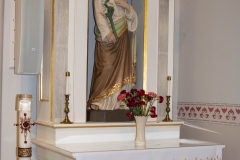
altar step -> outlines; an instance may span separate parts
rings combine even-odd
[[[60,144],[79,143],[77,144],[85,143],[108,142],[117,142],[130,141],[134,141],[136,129],[135,122],[107,123],[86,122],[86,123],[63,124],[46,122],[37,120],[35,123],[37,126],[37,135],[36,140],[49,143],[54,145],[56,144]],[[146,140],[173,139],[180,139],[180,127],[184,123],[176,121],[177,122],[147,122],[146,127]]]

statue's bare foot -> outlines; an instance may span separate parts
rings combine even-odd
[[[128,109],[125,105],[121,105],[116,109],[124,110],[128,110]]]
[[[99,106],[95,105],[96,104],[91,104],[91,109],[95,110],[99,110]]]

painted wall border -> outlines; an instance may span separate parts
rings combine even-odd
[[[212,103],[196,102],[179,102],[178,105],[178,119],[182,120],[193,121],[197,121],[215,123],[227,125],[240,125],[240,104],[217,103]]]

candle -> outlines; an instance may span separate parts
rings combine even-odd
[[[18,136],[18,160],[30,160],[31,158],[32,153],[31,142],[31,132],[30,130],[32,125],[34,125],[34,123],[31,124],[31,116],[32,106],[31,108],[32,100],[32,95],[18,94],[16,97],[16,109],[18,112],[18,124],[14,124],[18,127],[17,131]]]
[[[168,76],[167,79],[168,83],[167,96],[170,96],[171,92],[171,76]]]
[[[70,72],[66,72],[66,92],[64,93],[69,94],[69,82]]]

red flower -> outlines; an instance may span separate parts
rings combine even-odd
[[[123,90],[119,93],[122,94],[126,94],[126,90]]]
[[[161,96],[159,96],[159,103],[162,103],[164,100],[165,99]]]
[[[127,90],[122,90],[117,98],[118,102],[122,101],[129,107],[130,111],[130,113],[127,113],[127,116],[131,118],[134,116],[132,115],[138,115],[139,113],[139,111],[144,111],[141,113],[141,116],[150,116],[153,118],[157,117],[156,111],[156,107],[152,105],[155,100],[158,100],[159,103],[162,103],[164,100],[165,99],[161,96],[157,96],[157,94],[153,92],[149,92],[147,95],[143,89],[138,90],[136,89],[131,89],[130,92],[125,91]],[[147,107],[149,104],[150,109]]]
[[[132,97],[131,101],[136,102],[137,101],[137,97]]]
[[[117,97],[118,101],[119,102],[120,102],[124,99],[126,98],[126,94],[121,94]]]
[[[126,97],[128,98],[132,97],[132,94],[130,93],[126,93]]]
[[[151,115],[150,114],[151,118],[156,118],[158,116],[155,114]]]
[[[156,111],[156,107],[154,106],[152,106],[150,110],[151,114],[150,113],[151,118],[153,118],[157,117]]]
[[[141,102],[140,100],[139,105],[146,105],[146,102],[142,101]]]
[[[132,101],[128,104],[130,108],[131,107],[134,107],[135,106],[135,102],[133,101]]]
[[[137,92],[137,89],[131,89],[130,92],[132,93]]]
[[[138,96],[140,97],[145,95],[145,91],[141,89],[141,90],[138,91]]]
[[[134,116],[130,113],[125,114],[130,118],[132,118]]]
[[[154,106],[152,106],[150,110],[150,112],[156,114],[156,107]]]
[[[152,97],[147,94],[144,96],[147,98],[147,102],[148,101],[152,100]]]
[[[137,96],[138,97],[134,97],[135,102],[136,101],[140,101],[141,99],[141,97]]]
[[[150,97],[157,98],[157,94],[153,92],[149,92],[148,94]]]

